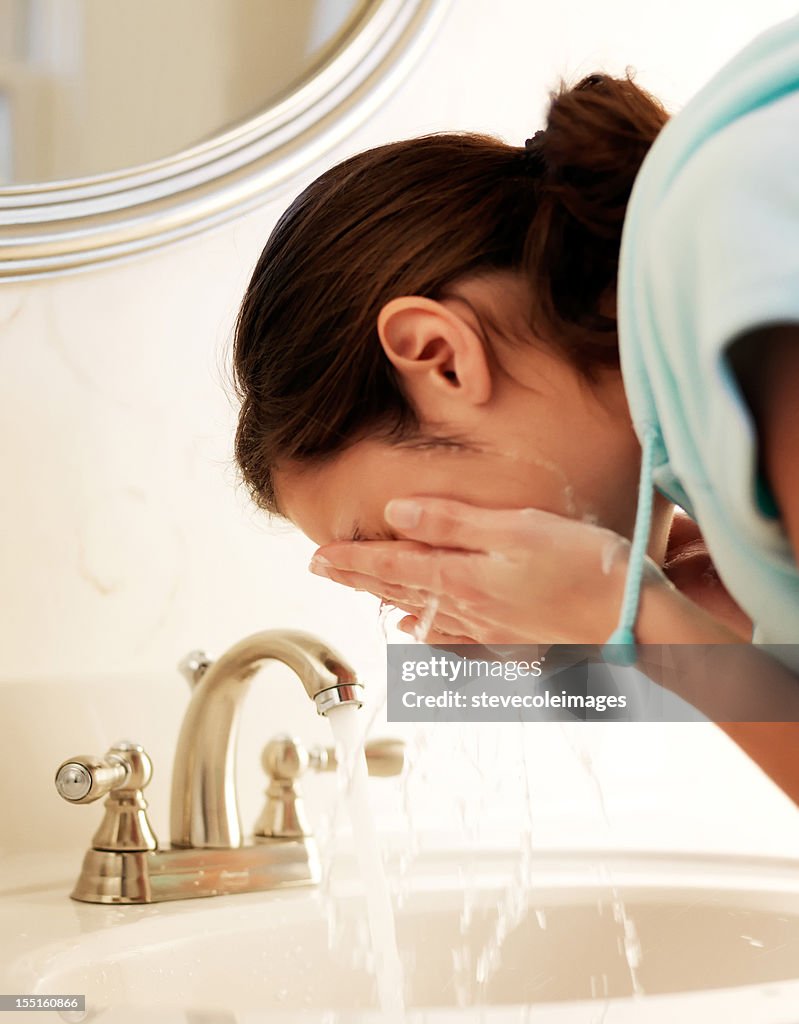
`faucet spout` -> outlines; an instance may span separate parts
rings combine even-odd
[[[242,846],[243,837],[235,786],[235,765],[239,715],[252,678],[266,661],[275,660],[286,663],[296,674],[321,715],[340,704],[349,703],[363,704],[363,688],[351,666],[334,649],[312,634],[290,630],[270,630],[254,634],[238,642],[204,671],[192,693],[177,743],[172,781],[170,823],[172,848],[229,848]]]

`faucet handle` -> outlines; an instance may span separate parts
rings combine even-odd
[[[177,664],[178,671],[186,678],[193,690],[198,684],[207,670],[213,663],[213,659],[210,658],[207,653],[201,650],[192,650]]]
[[[308,753],[298,739],[287,734],[278,734],[262,750],[262,766],[270,781],[266,791],[266,804],[254,830],[254,838],[297,838],[308,837],[311,833],[305,813],[298,782],[299,778],[309,767]]]
[[[310,768],[319,771],[336,771],[337,763],[334,747],[317,746],[307,751],[298,739],[287,734],[280,734],[271,739],[262,752],[262,767],[271,780],[266,790],[267,802],[254,830],[254,838],[297,838],[310,835],[299,787],[298,779]],[[369,775],[388,777],[400,774],[405,764],[405,742],[399,739],[383,738],[368,742],[365,747]]]
[[[152,774],[152,762],[140,744],[122,740],[114,744],[102,758],[91,755],[80,755],[67,759],[58,767],[55,777],[55,785],[59,795],[70,803],[81,804],[91,803],[108,794],[104,819],[91,841],[95,850],[118,851],[144,851],[157,849],[157,841],[146,815],[147,804],[142,795],[142,790],[150,781]]]
[[[401,774],[405,764],[405,744],[403,740],[387,737],[368,741],[364,747],[369,776],[389,777]],[[317,771],[336,771],[338,766],[335,747],[316,746],[310,750],[308,755],[310,767]]]

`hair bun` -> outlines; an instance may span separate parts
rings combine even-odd
[[[539,142],[545,134],[545,130],[538,130],[532,137],[525,140],[525,148],[529,150],[530,149],[539,145]]]
[[[543,144],[545,133],[543,129],[536,132],[532,137],[525,140],[525,151],[522,155],[526,173],[538,176],[544,173],[547,166],[543,151]]]

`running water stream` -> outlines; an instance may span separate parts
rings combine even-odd
[[[330,711],[327,716],[336,742],[339,781],[351,819],[353,843],[365,892],[368,919],[375,959],[376,976],[382,1019],[387,1024],[402,1024],[405,1018],[403,972],[396,939],[394,917],[390,894],[368,797],[368,773],[363,744],[362,714],[357,706],[344,704]]]
[[[342,705],[328,714],[337,749],[339,784],[351,819],[353,844],[364,887],[382,1020],[390,1024],[403,1024],[405,1017],[404,979],[396,938],[393,907],[368,797],[368,772],[363,743],[365,731],[362,712],[354,705]],[[498,968],[505,939],[529,911],[529,891],[533,882],[533,844],[527,747],[523,740],[522,751],[525,808],[528,816],[528,831],[523,840],[518,868],[497,910],[496,926],[474,964],[467,955],[467,962],[459,964],[459,951],[453,950],[455,973],[461,976],[463,968],[482,986]],[[641,949],[634,923],[627,914],[624,901],[603,863],[601,867],[613,896],[611,903],[614,918],[621,928],[620,948],[627,962],[634,995],[644,994],[638,976]],[[413,632],[416,642],[426,643],[439,607],[440,579],[436,571],[433,586]],[[575,745],[562,725],[565,740],[593,783],[603,816],[610,827],[601,785],[588,752],[581,744]],[[394,608],[381,600],[379,622],[384,638],[388,641],[387,618]],[[469,893],[471,886],[467,884],[462,934],[468,929],[470,916]],[[565,495],[570,514],[576,511],[573,492],[566,488]],[[534,912],[540,928],[547,928],[546,915],[541,908]],[[601,571],[606,574],[613,553],[603,552]],[[595,991],[592,977],[592,996],[601,998],[602,993]],[[467,992],[461,992],[458,1002],[462,1005]],[[461,953],[469,953],[465,945]]]

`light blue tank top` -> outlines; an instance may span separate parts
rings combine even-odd
[[[636,178],[625,217],[620,250],[617,307],[621,369],[634,427],[643,449],[634,537],[619,624],[602,651],[608,661],[629,665],[635,658],[634,629],[650,528],[653,485],[696,519],[715,565],[727,589],[755,623],[752,643],[799,644],[799,569],[771,491],[758,472],[758,442],[754,420],[726,359],[726,347],[744,331],[779,321],[799,321],[799,15],[762,32],[718,72],[663,128],[647,155]],[[795,652],[782,650],[774,654],[799,671]]]

